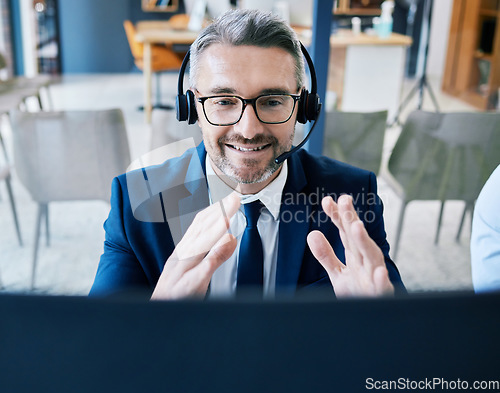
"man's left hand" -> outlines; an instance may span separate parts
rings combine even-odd
[[[308,244],[315,258],[320,262],[327,272],[335,291],[336,297],[361,296],[373,296],[393,294],[395,289],[389,279],[383,253],[376,243],[371,239],[353,207],[352,196],[342,195],[336,204],[330,196],[322,199],[322,206],[324,210],[339,230],[340,236],[345,249],[345,265],[340,261],[325,236],[319,231],[312,231],[307,238]]]

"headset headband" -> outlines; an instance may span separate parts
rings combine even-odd
[[[315,69],[311,58],[307,50],[303,44],[299,40],[301,51],[305,59],[311,74],[311,94],[317,94],[317,82]],[[183,83],[184,79],[185,71],[189,62],[190,58],[190,50],[188,50],[184,58],[179,71],[178,84],[178,95],[183,95],[184,93]]]

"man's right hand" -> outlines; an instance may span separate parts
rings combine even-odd
[[[212,205],[197,214],[191,225],[166,262],[164,268],[153,293],[151,299],[156,300],[176,299],[193,296],[203,297],[206,293],[212,276],[216,269],[232,255],[237,245],[236,238],[227,232],[231,218],[238,210],[240,206],[240,199],[236,193],[232,193],[219,202]]]

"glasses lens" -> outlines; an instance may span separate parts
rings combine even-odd
[[[238,122],[243,112],[243,100],[234,96],[220,96],[216,97],[211,97],[206,99],[203,104],[206,117],[209,122],[215,125],[230,125]],[[284,95],[266,95],[258,97],[255,103],[255,107],[259,120],[265,123],[281,123],[285,122],[291,117],[295,104],[294,98],[290,95],[282,94]]]
[[[220,97],[216,97],[208,98],[204,103],[204,110],[208,121],[214,124],[221,125],[225,125],[232,124],[238,121],[242,112],[243,103],[238,97],[222,96]]]
[[[287,121],[290,117],[293,111],[295,102],[292,96],[288,95],[266,95],[258,98],[256,102],[256,107],[258,116],[261,121],[267,123],[279,123]]]

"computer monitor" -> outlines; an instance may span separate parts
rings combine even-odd
[[[146,302],[134,300],[43,297],[0,296],[0,392],[77,392],[239,392],[365,392],[391,386],[417,391],[444,390],[472,389],[474,383],[491,383],[490,391],[499,391],[498,357],[500,350],[500,295],[449,294],[416,296],[394,299],[364,299],[341,301],[317,299],[287,300],[268,302],[248,300],[217,301]]]

